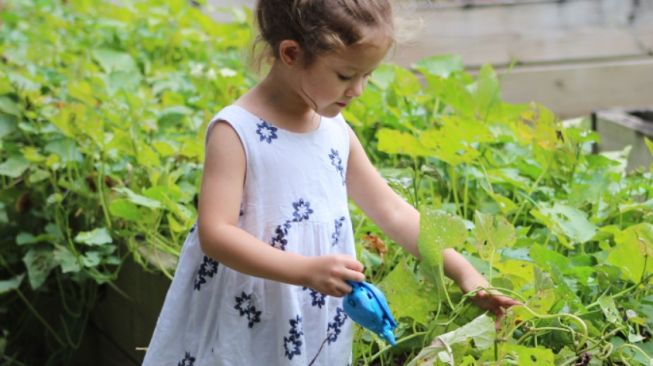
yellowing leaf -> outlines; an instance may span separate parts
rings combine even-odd
[[[418,156],[429,156],[430,154],[428,150],[423,147],[417,138],[412,135],[389,129],[382,129],[377,132],[378,144],[378,149],[383,152],[390,154],[404,154],[415,157]]]

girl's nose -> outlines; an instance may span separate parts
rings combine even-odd
[[[346,95],[349,97],[357,97],[361,95],[365,86],[366,81],[365,78],[357,78],[347,91]]]

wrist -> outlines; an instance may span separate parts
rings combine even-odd
[[[313,261],[313,257],[307,256],[299,255],[294,262],[290,265],[294,268],[293,273],[293,277],[292,282],[298,285],[305,287],[310,287],[310,275]]]
[[[474,270],[466,273],[462,274],[461,278],[456,282],[463,292],[463,293],[467,293],[475,290],[479,288],[485,288],[489,287],[489,282],[481,274]]]

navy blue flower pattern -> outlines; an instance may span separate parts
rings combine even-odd
[[[341,328],[344,324],[348,317],[342,308],[338,307],[336,310],[336,314],[333,319],[333,321],[328,323],[327,330],[327,336],[328,344],[331,344],[335,342],[341,332]]]
[[[272,140],[278,138],[277,133],[276,133],[278,129],[265,121],[261,119],[261,123],[258,123],[256,132],[259,136],[261,142],[265,141],[269,144],[271,144]]]
[[[195,361],[195,357],[192,357],[188,351],[187,353],[186,351],[185,356],[182,360],[178,362],[177,366],[193,366]]]
[[[247,319],[249,328],[253,328],[254,324],[260,322],[261,311],[258,311],[254,305],[252,299],[252,294],[247,294],[244,292],[242,292],[241,296],[236,296],[235,298],[236,304],[234,308],[239,311],[241,317],[245,316]]]
[[[207,282],[207,277],[211,278],[217,273],[219,262],[218,262],[207,256],[204,256],[201,264],[200,265],[194,281],[194,289],[199,291],[203,285]]]
[[[293,222],[299,222],[304,220],[308,220],[309,216],[314,212],[311,208],[310,203],[300,198],[298,202],[293,203],[294,210],[293,217],[294,217]]]
[[[272,246],[278,249],[284,250],[288,242],[287,237],[291,224],[291,221],[286,221],[283,225],[278,225],[275,230],[275,234],[270,242]]]
[[[196,230],[197,224],[196,222],[195,225],[194,223],[190,230],[190,233],[192,233]]]
[[[288,232],[291,227],[293,222],[300,222],[304,220],[308,220],[310,216],[314,211],[310,206],[310,203],[301,198],[296,202],[292,203],[294,210],[293,215],[293,219],[285,221],[283,224],[277,226],[270,242],[272,246],[278,249],[285,250],[286,246],[288,242],[287,238]]]
[[[331,149],[331,151],[329,155],[328,155],[331,161],[331,163],[336,169],[340,175],[342,180],[342,184],[344,185],[346,184],[345,173],[341,158],[338,151],[334,149]]]
[[[300,355],[302,342],[301,338],[304,334],[302,328],[302,318],[298,315],[294,318],[289,320],[290,326],[289,336],[283,338],[283,345],[285,350],[285,354],[290,361],[296,355]]]
[[[325,301],[326,295],[319,292],[313,289],[306,287],[302,287],[303,291],[309,290],[312,302],[311,305],[315,307],[321,308],[325,305]]]
[[[334,231],[332,235],[332,246],[335,246],[339,241],[341,233],[342,228],[345,221],[345,217],[343,216],[339,218],[334,220],[335,227]]]

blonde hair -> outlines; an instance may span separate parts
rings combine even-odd
[[[366,30],[372,29],[383,32],[391,42],[394,42],[394,30],[392,8],[389,0],[258,0],[256,4],[255,13],[259,33],[254,46],[254,51],[259,44],[264,44],[264,51],[254,57],[255,62],[260,65],[261,58],[265,57],[275,59],[279,57],[278,51],[279,45],[283,40],[295,40],[302,48],[304,66],[310,66],[316,57],[339,49],[360,43],[364,40]]]

